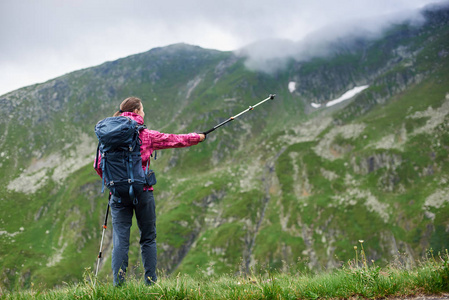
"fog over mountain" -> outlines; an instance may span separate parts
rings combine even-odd
[[[353,14],[345,16],[340,19],[328,24],[298,40],[290,39],[266,39],[255,42],[236,51],[237,55],[247,56],[246,66],[252,70],[263,71],[268,73],[285,68],[288,59],[292,58],[298,61],[304,61],[318,57],[324,58],[337,53],[342,50],[354,49],[357,43],[365,43],[377,39],[389,28],[393,25],[407,23],[415,27],[421,27],[425,19],[420,9],[408,9],[402,11],[365,18],[358,18]],[[442,6],[448,6],[449,1],[427,5],[426,9],[437,9]]]
[[[119,0],[71,1],[46,0],[37,2],[32,0],[17,1],[13,0],[5,0],[0,2],[0,35],[2,39],[0,46],[0,95],[21,87],[50,79],[75,70],[89,67],[154,48],[182,42],[206,48],[229,51],[239,49],[257,41],[268,39],[285,39],[302,44],[311,43],[305,37],[320,29],[330,25],[334,29],[336,24],[348,21],[353,24],[353,20],[362,20],[373,19],[377,30],[385,16],[421,8],[435,0],[398,0],[322,1],[270,0],[261,2],[256,0],[244,1],[233,0],[217,3],[204,0],[181,1],[173,0],[159,2],[139,0],[123,1]],[[317,41],[317,45],[300,51],[302,57],[315,53],[320,46]],[[272,57],[270,53],[253,53],[252,57]],[[280,44],[268,46],[267,52],[279,51],[271,48]],[[333,37],[335,31],[325,30]]]

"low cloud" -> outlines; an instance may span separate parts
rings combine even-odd
[[[235,51],[240,56],[247,57],[246,66],[252,70],[263,71],[269,73],[281,70],[287,65],[289,59],[293,59],[297,61],[306,61],[318,57],[328,57],[343,50],[349,50],[360,41],[370,41],[381,37],[384,32],[394,24],[401,24],[406,22],[413,26],[421,26],[425,20],[420,10],[415,9],[367,19],[353,19],[349,21],[342,20],[333,24],[328,25],[314,32],[307,35],[302,39],[298,41],[294,41],[285,39],[268,39],[256,42],[239,50]]]
[[[353,30],[348,28],[337,30],[335,25],[325,29],[326,24],[342,24],[356,15],[364,24],[366,19],[373,19],[376,25],[364,27],[374,32],[379,28],[377,16],[421,7],[435,0],[323,0],[319,1],[277,0],[232,0],[222,1],[198,0],[174,0],[158,1],[136,0],[97,0],[93,1],[83,0],[72,1],[50,0],[1,0],[0,5],[0,70],[0,94],[27,85],[48,80],[66,73],[123,57],[176,43],[185,43],[211,49],[230,51],[237,49],[249,56],[248,65],[254,69],[271,70],[285,66],[287,56],[302,59],[318,55],[328,55],[326,42]]]

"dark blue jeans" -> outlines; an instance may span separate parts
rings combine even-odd
[[[132,224],[133,211],[135,211],[138,225],[140,232],[140,243],[142,260],[145,271],[145,280],[147,284],[157,281],[156,272],[157,255],[156,242],[156,224],[155,203],[152,191],[146,191],[136,194],[138,201],[137,205],[133,205],[133,201],[127,195],[120,197],[116,196],[112,196],[110,202],[113,227],[113,241],[112,260],[113,280],[115,286],[122,284],[125,280],[125,276],[128,265],[128,258],[130,231]]]

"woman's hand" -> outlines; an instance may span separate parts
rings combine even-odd
[[[199,133],[200,138],[200,142],[201,142],[206,138],[205,134],[201,133]]]

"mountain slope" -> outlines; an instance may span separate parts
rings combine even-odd
[[[368,257],[382,264],[399,254],[404,263],[411,263],[431,248],[437,251],[449,247],[448,161],[449,137],[447,130],[449,107],[449,44],[448,7],[424,11],[428,21],[421,28],[405,24],[392,28],[379,40],[361,40],[340,46],[331,57],[289,62],[285,70],[267,74],[245,69],[245,58],[230,52],[222,52],[181,44],[156,49],[95,67],[74,72],[39,85],[27,87],[0,97],[0,130],[0,174],[6,184],[0,187],[0,246],[1,286],[11,289],[39,283],[51,286],[81,279],[85,267],[94,267],[106,205],[106,195],[100,195],[101,182],[91,167],[97,144],[93,129],[97,121],[114,113],[122,99],[132,94],[143,99],[147,115],[146,123],[149,128],[176,133],[206,130],[274,93],[277,97],[211,134],[205,142],[192,148],[161,151],[152,163],[158,177],[155,193],[158,217],[158,267],[166,272],[208,273],[241,272],[269,267],[295,270],[329,268],[353,258],[353,245],[363,239]],[[132,226],[129,274],[141,274],[137,226]],[[331,107],[312,108],[311,103],[325,103],[338,97],[351,88],[365,84],[370,86],[352,99]],[[102,279],[110,273],[111,232],[108,228],[101,274]],[[294,91],[289,90],[289,82],[296,82]]]

